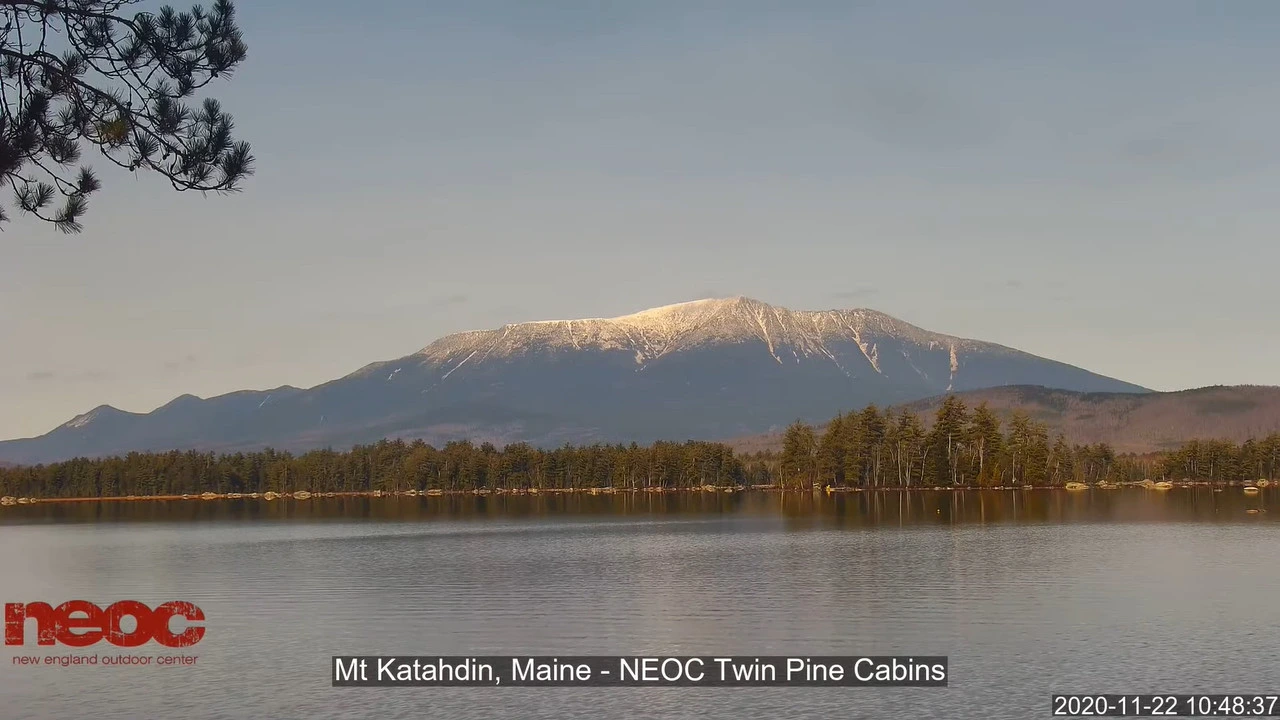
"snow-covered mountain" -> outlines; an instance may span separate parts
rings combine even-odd
[[[931,383],[928,373],[911,363],[911,353],[943,351],[947,354],[946,376],[950,384],[959,368],[959,356],[1000,346],[925,331],[883,313],[866,309],[815,311],[793,311],[741,296],[727,299],[708,299],[663,306],[620,317],[521,323],[493,330],[455,334],[441,339],[421,351],[422,360],[452,365],[449,372],[474,359],[510,358],[536,353],[589,350],[633,354],[637,372],[665,357],[716,345],[758,344],[779,366],[808,360],[829,363],[849,378],[867,368],[882,376],[879,343],[896,340],[895,347],[914,374]],[[850,343],[858,352],[853,362],[841,361]]]
[[[678,303],[615,318],[531,322],[446,336],[409,356],[368,366],[340,379],[306,390],[286,386],[268,391],[245,391],[203,400],[187,394],[148,414],[128,413],[103,405],[38,438],[0,442],[0,461],[41,462],[76,456],[178,448],[218,449],[343,447],[386,437],[422,438],[434,443],[461,438],[499,443],[521,440],[546,443],[731,437],[766,430],[800,418],[819,420],[866,403],[897,403],[954,391],[1005,385],[1034,385],[1090,392],[1145,392],[1144,388],[998,345],[930,332],[874,310],[793,311],[744,297]]]

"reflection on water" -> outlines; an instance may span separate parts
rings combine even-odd
[[[1159,492],[1128,488],[1108,491],[898,492],[805,495],[776,493],[388,498],[55,504],[0,508],[0,590],[4,601],[190,601],[204,609],[208,634],[193,650],[197,665],[171,668],[15,666],[13,657],[51,652],[38,646],[0,647],[0,718],[26,719],[416,718],[696,718],[759,719],[790,718],[1018,720],[1049,716],[1051,693],[1275,693],[1280,647],[1268,610],[1280,606],[1275,517],[1273,494],[1193,488]],[[332,688],[329,657],[336,654],[500,655],[653,654],[746,655],[949,655],[951,674],[948,688],[550,688]],[[56,654],[110,652],[111,648],[56,649]]]
[[[1108,490],[910,491],[894,490],[829,494],[820,492],[655,493],[507,495],[477,496],[471,494],[421,497],[349,497],[267,501],[255,499],[51,503],[0,508],[0,523],[127,521],[326,521],[339,520],[410,521],[591,516],[631,517],[728,514],[782,518],[793,527],[836,527],[1024,523],[1231,521],[1266,522],[1280,519],[1280,514],[1269,513],[1280,489],[1271,488],[1250,496],[1238,488],[1193,487],[1162,491],[1128,487]]]

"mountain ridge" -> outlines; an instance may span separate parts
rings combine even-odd
[[[952,393],[971,409],[984,402],[1005,422],[1016,409],[1045,424],[1052,434],[1062,434],[1069,443],[1110,445],[1118,452],[1146,453],[1170,450],[1190,440],[1228,440],[1238,443],[1280,432],[1280,386],[1254,385],[1216,385],[1183,390],[1140,394],[1100,392],[1086,393],[1034,386],[1004,386]],[[742,452],[780,449],[781,432],[770,432],[725,441]],[[945,395],[910,402],[890,408],[895,411],[907,410],[918,414],[928,425]]]
[[[949,391],[1008,384],[1035,384],[1087,391],[1147,392],[1144,388],[998,344],[932,332],[872,309],[796,311],[742,296],[675,303],[611,318],[525,322],[446,335],[401,358],[370,363],[337,379],[304,389],[286,385],[268,390],[241,390],[204,399],[184,394],[149,413],[132,413],[101,405],[38,437],[0,442],[0,459],[28,462],[140,450],[281,448],[301,450],[373,441],[381,437],[418,437],[436,442],[482,435],[497,441],[557,442],[587,440],[717,439],[759,431],[798,416],[822,419],[850,403],[911,401]]]
[[[868,329],[895,336],[948,345],[953,351],[979,345],[1019,352],[1004,346],[928,331],[881,312],[865,308],[795,311],[773,306],[743,295],[728,298],[706,299],[666,305],[616,317],[537,321],[508,324],[496,329],[464,332],[445,336],[422,349],[418,354],[433,359],[450,359],[469,349],[476,353],[487,342],[489,353],[505,354],[535,342],[544,346],[563,346],[634,350],[638,366],[671,352],[711,341],[757,339],[765,343],[776,363],[784,362],[774,347],[789,346],[808,356],[823,354],[835,361],[823,342],[831,336],[843,337],[838,331],[848,331],[871,366],[879,373],[876,345],[863,342],[862,335]]]

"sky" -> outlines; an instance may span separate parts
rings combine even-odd
[[[769,2],[433,2],[241,1],[237,10],[250,54],[232,77],[209,86],[254,149],[258,170],[235,197],[175,193],[163,179],[94,163],[105,187],[92,198],[83,233],[69,236],[16,212],[0,233],[0,438],[37,436],[100,404],[146,412],[185,392],[205,397],[239,389],[318,385],[372,362],[404,356],[451,332],[529,320],[611,316],[700,297],[743,295],[794,309],[872,307],[931,330],[1004,344],[1163,391],[1218,384],[1280,384],[1280,201],[1280,46],[1280,3],[1271,2]]]

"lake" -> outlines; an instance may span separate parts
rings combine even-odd
[[[199,658],[189,667],[14,666],[16,655],[162,653],[154,645],[136,649],[5,647],[0,659],[0,716],[7,718],[635,718],[1048,718],[1051,693],[1279,692],[1280,643],[1272,621],[1280,602],[1280,497],[1273,488],[1249,497],[1236,489],[945,492],[669,494],[189,501],[55,504],[0,508],[0,573],[4,602],[191,600],[206,612],[207,636],[186,652]],[[948,688],[333,688],[330,657],[337,654],[496,655],[676,654],[681,655],[949,655]]]

